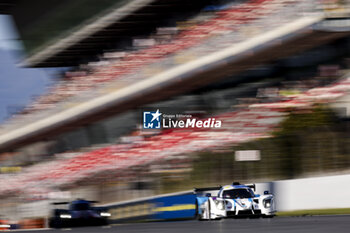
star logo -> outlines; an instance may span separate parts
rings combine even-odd
[[[154,113],[151,113],[151,114],[153,117],[151,121],[152,122],[157,119],[158,122],[159,120],[159,116],[163,115],[161,114],[163,113],[159,113],[159,109],[156,109],[158,110]]]
[[[143,128],[146,129],[160,129],[161,127],[161,117],[162,113],[159,112],[159,110],[158,108],[156,112],[143,112]]]

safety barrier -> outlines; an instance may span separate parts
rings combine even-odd
[[[116,203],[111,205],[106,205],[106,206],[111,214],[110,221],[111,223],[115,222],[136,221],[168,220],[185,219],[190,219],[195,217],[196,211],[196,198],[194,194],[190,191],[186,191],[186,192],[157,196],[125,202]]]
[[[24,219],[19,222],[19,225],[21,229],[29,229],[44,228],[45,226],[45,218],[34,218],[32,219]]]
[[[318,177],[300,179],[284,180],[273,182],[274,188],[273,192],[276,197],[276,207],[278,211],[286,211],[318,209],[325,209],[346,208],[350,208],[350,186],[348,185],[350,182],[350,174],[344,174],[346,175],[341,175]]]
[[[196,213],[196,196],[193,194],[188,194],[186,195],[172,196],[157,198],[153,201],[155,204],[155,208],[153,209],[154,213],[152,217],[157,220],[181,219],[191,218],[195,217]]]

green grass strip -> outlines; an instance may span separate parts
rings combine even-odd
[[[350,214],[350,208],[340,208],[338,209],[321,209],[305,210],[289,211],[281,212],[277,212],[276,215],[279,216],[303,216],[322,215],[339,215]]]

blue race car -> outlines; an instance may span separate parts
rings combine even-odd
[[[54,205],[58,205],[69,204],[69,209],[54,209],[52,216],[49,220],[49,226],[52,228],[73,227],[78,226],[85,226],[108,225],[108,219],[111,215],[106,208],[102,207],[94,207],[92,204],[97,202],[94,201],[90,201],[82,199],[78,199],[71,202],[63,202],[53,203]]]

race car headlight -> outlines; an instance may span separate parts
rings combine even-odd
[[[10,228],[11,226],[12,225],[6,224],[0,224],[0,228]]]
[[[224,202],[222,201],[215,201],[215,203],[218,209],[223,210],[224,210]]]
[[[73,217],[71,215],[67,214],[62,214],[58,217],[65,219],[70,219]]]
[[[265,199],[263,202],[265,208],[270,208],[272,203],[272,199]]]
[[[109,217],[112,215],[110,213],[106,212],[102,212],[101,211],[100,216],[105,217]]]

